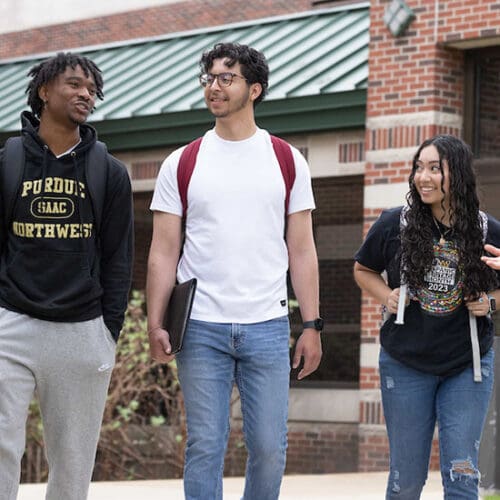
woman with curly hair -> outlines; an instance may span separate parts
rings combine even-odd
[[[500,222],[480,210],[470,148],[460,139],[447,135],[439,135],[423,142],[414,156],[406,206],[385,210],[373,225],[355,257],[354,277],[360,287],[383,304],[386,314],[380,333],[381,345],[379,363],[382,399],[390,448],[390,472],[385,499],[414,500],[419,498],[427,476],[432,440],[436,423],[438,423],[441,471],[445,498],[477,499],[480,474],[478,467],[479,444],[493,386],[493,347],[494,328],[491,316],[500,297],[497,273],[482,261],[484,243],[500,246]],[[387,281],[381,275],[385,270]]]

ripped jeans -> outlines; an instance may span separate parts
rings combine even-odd
[[[418,500],[427,477],[432,442],[436,421],[438,425],[441,472],[445,500],[477,500],[480,474],[478,468],[479,445],[493,386],[493,371],[494,353],[493,348],[481,358],[483,380],[479,383],[473,381],[472,366],[454,376],[445,378],[417,371],[397,361],[381,348],[379,362],[382,399],[390,447],[390,471],[385,500]]]

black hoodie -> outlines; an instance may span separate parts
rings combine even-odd
[[[122,326],[131,279],[133,239],[132,200],[130,181],[125,166],[108,154],[108,165],[95,165],[88,168],[108,168],[108,173],[103,212],[98,235],[85,174],[85,164],[88,152],[96,142],[96,131],[87,124],[80,125],[81,142],[70,152],[56,158],[38,135],[39,121],[30,112],[22,112],[22,133],[25,155],[23,179],[14,207],[12,220],[3,238],[0,266],[0,306],[44,320],[68,322],[86,321],[103,315],[105,323],[116,340]],[[4,158],[0,150],[0,162]]]

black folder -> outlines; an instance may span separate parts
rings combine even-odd
[[[197,284],[196,277],[175,286],[171,295],[169,303],[163,321],[165,330],[168,332],[169,336],[172,354],[179,352],[181,350],[184,336],[187,326],[191,311]]]

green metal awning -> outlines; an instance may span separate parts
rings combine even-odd
[[[364,127],[368,73],[369,2],[298,14],[291,16],[270,18],[212,28],[168,35],[151,39],[127,41],[98,47],[75,49],[93,59],[103,72],[105,100],[97,103],[96,110],[89,120],[98,130],[100,138],[114,151],[178,144],[190,140],[211,126],[212,118],[205,109],[202,91],[198,83],[198,63],[201,53],[222,40],[251,45],[265,54],[270,66],[270,89],[265,101],[256,108],[258,124],[276,133],[290,133]],[[0,62],[0,141],[19,131],[19,114],[26,106],[25,90],[28,80],[26,75],[30,67],[46,57],[46,55]]]

